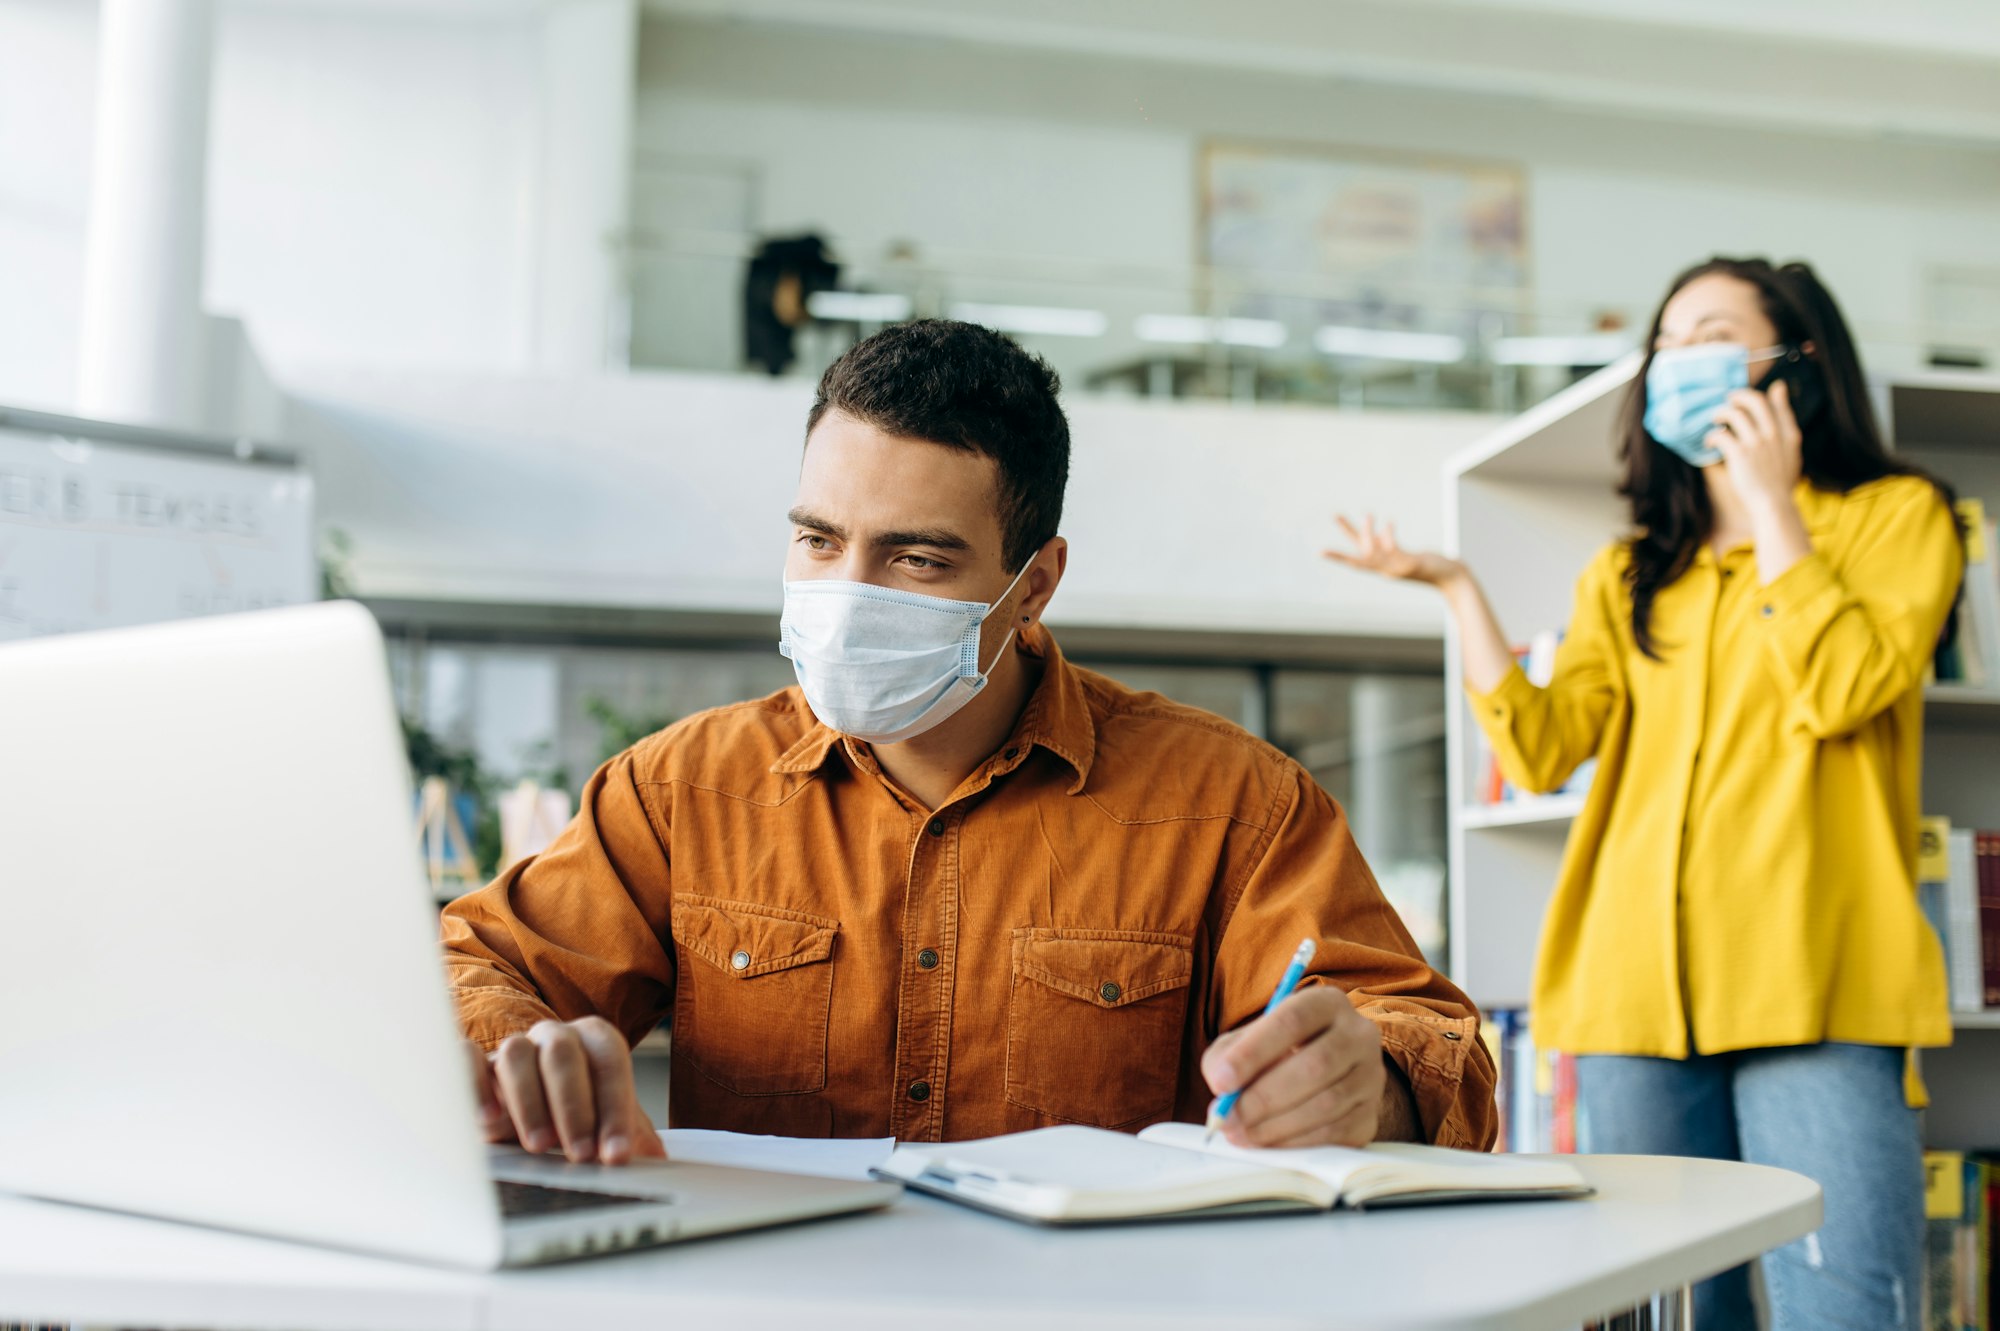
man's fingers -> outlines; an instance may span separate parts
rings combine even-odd
[[[587,1060],[598,1112],[596,1151],[605,1164],[629,1163],[640,1146],[642,1133],[658,1145],[658,1139],[638,1103],[629,1047],[622,1033],[612,1024],[598,1017],[575,1022],[572,1028]]]
[[[1236,1129],[1229,1135],[1240,1144],[1252,1144],[1252,1132],[1258,1125],[1291,1112],[1336,1084],[1339,1080],[1328,1039],[1324,1036],[1295,1050],[1256,1077],[1244,1088],[1227,1123]]]
[[[486,1053],[473,1041],[464,1041],[463,1047],[467,1053],[483,1131],[487,1142],[503,1142],[514,1139],[513,1126],[500,1100],[494,1081],[494,1072]]]
[[[666,1159],[668,1154],[662,1140],[648,1117],[642,1112],[637,1116],[632,1137],[631,1159]]]
[[[538,1049],[526,1035],[509,1036],[496,1050],[492,1062],[500,1101],[511,1119],[521,1144],[529,1151],[540,1153],[557,1144],[543,1092]]]
[[[1321,1145],[1336,1142],[1340,1130],[1353,1131],[1366,1116],[1359,1111],[1370,1105],[1379,1105],[1380,1087],[1369,1088],[1357,1073],[1319,1090],[1284,1112],[1255,1118],[1241,1113],[1244,1102],[1239,1102],[1239,1113],[1225,1123],[1224,1134],[1233,1144],[1258,1147]],[[1373,1136],[1371,1123],[1369,1139]]]
[[[1360,533],[1354,525],[1345,515],[1335,515],[1335,522],[1349,538],[1358,544],[1360,540]]]
[[[1274,1010],[1251,1021],[1232,1034],[1213,1043],[1202,1057],[1202,1071],[1212,1090],[1219,1095],[1245,1087],[1293,1049],[1313,1039],[1333,1025],[1332,1000],[1346,1007],[1347,999],[1340,993],[1316,988],[1292,994]]]
[[[542,1089],[553,1124],[567,1158],[574,1163],[594,1162],[597,1154],[598,1116],[591,1064],[573,1025],[545,1020],[529,1030],[529,1038],[538,1047]]]

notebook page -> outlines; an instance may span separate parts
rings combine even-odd
[[[1318,1178],[1333,1186],[1344,1201],[1357,1205],[1376,1199],[1432,1193],[1563,1193],[1587,1188],[1586,1180],[1572,1167],[1559,1161],[1536,1160],[1408,1143],[1376,1143],[1359,1150],[1332,1146],[1291,1150],[1239,1148],[1218,1137],[1205,1150],[1221,1158],[1292,1170]],[[1172,1123],[1147,1128],[1140,1137],[1201,1151],[1204,1129],[1199,1125]]]
[[[1337,1195],[1344,1191],[1349,1181],[1378,1163],[1369,1152],[1333,1146],[1295,1150],[1236,1147],[1218,1134],[1209,1145],[1202,1144],[1207,1131],[1203,1125],[1174,1122],[1154,1125],[1139,1133],[1141,1140],[1174,1146],[1224,1159],[1300,1173],[1319,1179],[1332,1187]]]
[[[1061,1126],[971,1142],[901,1147],[882,1168],[884,1173],[907,1180],[918,1177],[931,1162],[950,1170],[978,1170],[1019,1192],[1024,1210],[1073,1216],[1150,1213],[1266,1197],[1311,1197],[1316,1205],[1332,1205],[1333,1194],[1290,1173],[1252,1162],[1236,1161],[1141,1140],[1119,1133],[1078,1126]]]

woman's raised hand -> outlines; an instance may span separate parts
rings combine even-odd
[[[1440,586],[1465,571],[1464,564],[1436,552],[1404,550],[1398,543],[1393,523],[1383,523],[1379,528],[1371,514],[1358,529],[1345,515],[1336,515],[1336,520],[1355,548],[1350,552],[1328,549],[1323,551],[1324,557],[1349,567],[1391,578]]]

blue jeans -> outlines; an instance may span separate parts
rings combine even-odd
[[[1605,1055],[1580,1056],[1576,1061],[1579,1150],[1590,1153],[1675,1155],[1739,1160],[1789,1169],[1815,1180],[1824,1191],[1824,1219],[1820,1231],[1761,1258],[1774,1330],[1916,1331],[1920,1314],[1924,1237],[1921,1133],[1918,1112],[1906,1106],[1903,1085],[1904,1049],[1830,1043],[1672,1059]],[[1694,1304],[1696,1331],[1756,1331],[1747,1265],[1697,1285]]]

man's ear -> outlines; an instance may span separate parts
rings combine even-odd
[[[1067,569],[1067,540],[1058,536],[1052,538],[1031,558],[1024,582],[1027,589],[1015,613],[1017,624],[1024,628],[1040,619]]]

